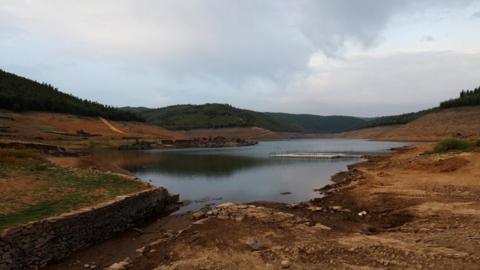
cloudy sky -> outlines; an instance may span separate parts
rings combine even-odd
[[[480,0],[273,0],[62,0],[0,0],[0,68],[39,81],[49,82],[65,92],[111,105],[159,107],[175,104],[216,102],[227,103],[240,107],[263,111],[370,116],[407,112],[435,106],[439,101],[456,96],[459,90],[473,88],[480,85]]]

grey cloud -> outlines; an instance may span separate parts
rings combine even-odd
[[[340,1],[307,1],[303,10],[301,28],[306,37],[307,37],[327,55],[332,56],[337,55],[344,45],[349,40],[354,40],[360,43],[363,47],[367,48],[373,46],[378,39],[380,33],[393,14],[399,11],[405,5],[405,1],[380,1],[376,0],[358,1],[338,0]]]
[[[338,56],[342,54],[345,43],[352,41],[356,42],[366,49],[373,47],[380,42],[382,32],[393,17],[400,14],[415,13],[421,13],[427,10],[440,7],[445,7],[449,8],[467,5],[473,2],[472,0],[448,0],[442,1],[430,0],[418,1],[410,0],[396,1],[374,0],[353,1],[347,0],[326,1],[307,0],[303,1],[301,19],[301,28],[306,37],[310,39],[315,45],[327,55],[333,57]]]
[[[155,106],[148,97],[158,92],[156,102],[177,102],[236,101],[245,107],[255,106],[257,99],[269,104],[276,104],[267,96],[279,96],[288,92],[287,88],[290,83],[310,72],[308,63],[312,55],[319,51],[332,58],[341,58],[348,42],[353,42],[365,49],[371,49],[381,42],[383,32],[394,17],[406,13],[420,13],[430,8],[459,6],[473,2],[465,0],[427,0],[423,1],[405,0],[394,1],[378,0],[297,0],[293,1],[269,0],[239,0],[235,1],[203,0],[180,1],[132,0],[62,0],[34,1],[0,0],[0,50],[5,37],[27,36],[33,53],[39,47],[45,48],[37,61],[59,63],[55,69],[41,75],[42,80],[52,79],[64,88],[77,89],[76,94],[100,92],[103,87],[112,87],[108,91],[103,89],[101,100],[108,103],[108,96],[117,104],[126,105],[130,88],[135,87],[144,94],[145,105]],[[9,67],[17,64],[30,45],[23,42],[21,51],[9,50],[13,55]],[[62,68],[64,61],[79,63],[80,67]],[[29,62],[36,61],[32,58],[22,60],[27,71]],[[91,74],[104,74],[95,76],[89,83],[85,82]]]
[[[208,73],[229,80],[242,80],[251,76],[266,76],[279,79],[295,71],[304,69],[312,53],[319,50],[330,56],[340,55],[346,42],[355,41],[365,48],[374,46],[392,16],[401,12],[410,12],[413,7],[418,10],[437,5],[450,5],[466,2],[458,0],[444,1],[427,0],[418,5],[413,0],[399,1],[370,0],[358,1],[341,0],[257,1],[250,0],[234,1],[199,0],[187,1],[157,1],[149,0],[135,1],[121,0],[90,1],[52,0],[31,2],[7,1],[9,8],[0,9],[0,15],[7,17],[10,25],[24,30],[49,34],[65,42],[72,40],[67,46],[84,50],[89,54],[140,65],[151,64],[171,76],[188,76]]]
[[[431,42],[435,40],[435,39],[434,37],[430,35],[427,35],[423,37],[422,40],[423,41],[427,42]]]
[[[341,60],[339,65],[335,64],[328,67],[322,67],[322,72],[312,72],[309,77],[303,79],[297,84],[291,86],[289,91],[283,97],[280,107],[284,110],[300,112],[314,111],[323,114],[349,114],[371,116],[382,114],[392,114],[423,109],[435,106],[441,101],[458,95],[459,90],[475,88],[479,85],[478,74],[480,67],[480,53],[464,53],[444,51],[436,52],[396,53],[385,55],[367,55],[351,57]],[[332,76],[328,74],[341,74],[341,76]]]

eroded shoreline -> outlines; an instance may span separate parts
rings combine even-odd
[[[97,266],[106,267],[116,262],[126,260],[131,269],[353,269],[361,268],[416,269],[475,269],[480,262],[480,220],[479,185],[480,153],[433,155],[420,155],[432,146],[423,144],[408,147],[390,155],[371,158],[367,161],[350,166],[348,171],[336,176],[336,182],[322,189],[327,196],[297,205],[263,202],[247,204],[225,204],[211,210],[187,214],[170,216],[141,228],[144,233],[128,232],[120,237],[80,252],[49,269],[81,269],[86,262],[95,262]],[[108,251],[108,256],[100,255],[100,251]]]

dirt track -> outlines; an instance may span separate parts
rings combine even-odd
[[[85,263],[93,263],[98,267],[104,267],[129,257],[128,266],[132,269],[406,269],[477,269],[480,264],[480,153],[470,153],[455,155],[438,155],[426,156],[420,154],[429,149],[430,145],[420,145],[388,157],[373,158],[368,162],[353,166],[349,171],[335,176],[337,183],[322,189],[327,195],[320,199],[298,205],[290,205],[271,203],[256,203],[248,205],[225,205],[203,213],[196,213],[194,218],[189,215],[167,217],[144,227],[145,233],[128,232],[118,238],[80,252],[50,269],[83,269]]]

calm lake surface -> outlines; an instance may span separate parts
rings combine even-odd
[[[132,172],[141,179],[166,188],[172,192],[179,193],[182,200],[192,202],[180,211],[194,210],[211,203],[219,204],[226,201],[237,202],[266,201],[293,202],[305,201],[320,195],[312,190],[330,183],[330,177],[338,171],[345,170],[347,165],[361,161],[359,155],[387,153],[391,147],[399,147],[406,144],[395,142],[380,142],[361,140],[329,139],[306,139],[302,140],[273,141],[261,142],[257,145],[253,146],[234,148],[158,150],[97,153],[97,158],[116,163],[123,168]],[[340,156],[343,158],[331,159],[325,159],[330,156]],[[291,193],[286,195],[280,194],[286,192]]]

